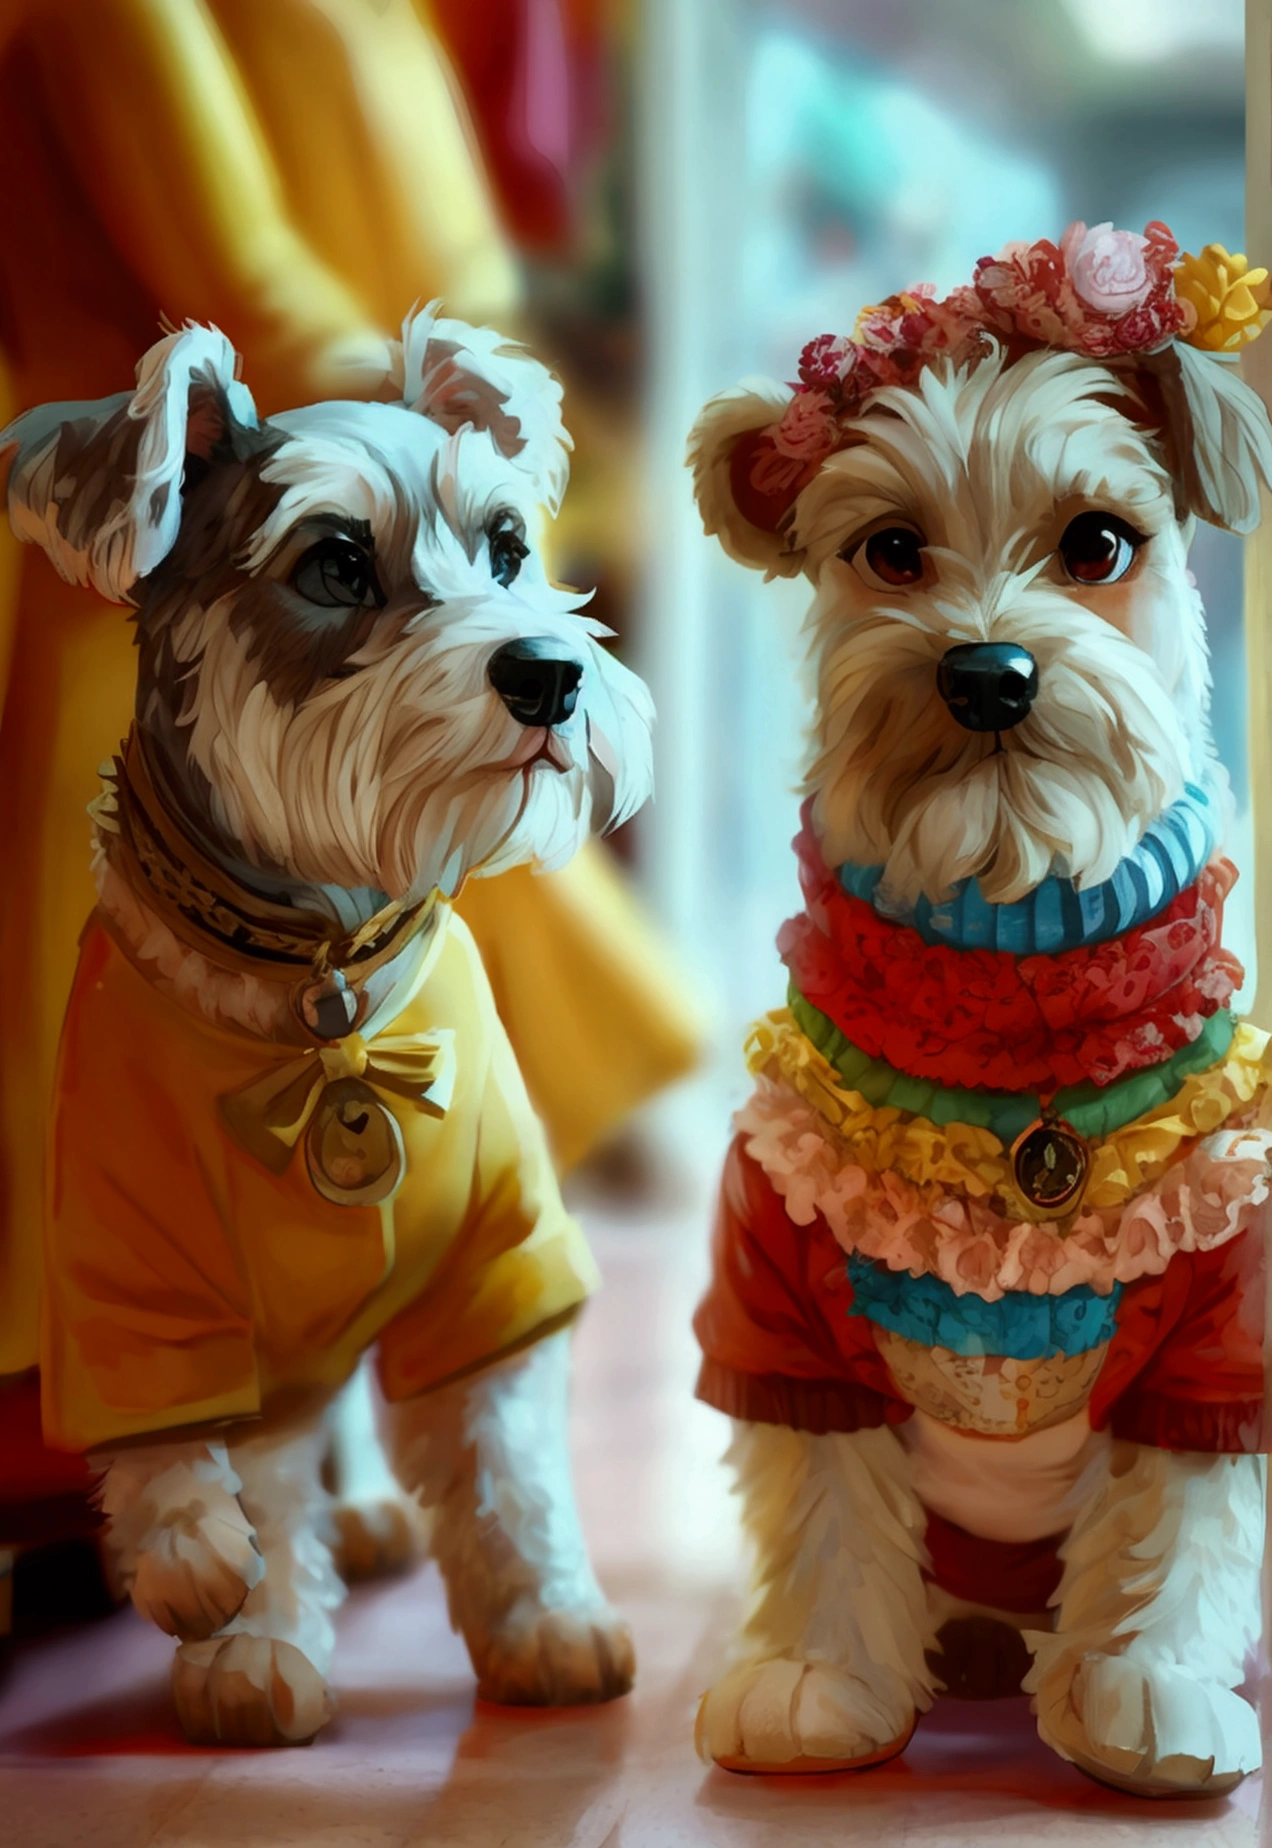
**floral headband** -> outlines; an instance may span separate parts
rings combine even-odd
[[[737,456],[735,491],[755,523],[773,530],[825,458],[849,442],[848,427],[881,387],[911,385],[934,359],[974,360],[996,336],[1013,356],[1043,347],[1069,350],[1105,363],[1164,352],[1176,339],[1211,353],[1234,353],[1272,318],[1272,287],[1267,270],[1250,268],[1245,257],[1212,243],[1197,257],[1183,254],[1167,226],[1154,220],[1141,235],[1105,224],[1089,228],[1080,221],[1070,225],[1059,242],[1009,243],[997,256],[979,259],[971,282],[938,301],[933,284],[919,284],[861,312],[851,337],[819,335],[803,348],[794,396],[780,420],[758,435]]]

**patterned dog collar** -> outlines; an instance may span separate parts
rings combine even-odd
[[[183,944],[224,969],[288,985],[297,1020],[314,1039],[329,1042],[342,1038],[364,1021],[366,1002],[363,986],[367,978],[400,955],[412,941],[433,930],[443,911],[436,892],[414,901],[392,901],[354,931],[341,931],[328,916],[272,901],[238,882],[227,870],[211,861],[168,814],[151,778],[140,736],[134,727],[126,738],[122,753],[103,774],[103,791],[90,808],[108,861]]]

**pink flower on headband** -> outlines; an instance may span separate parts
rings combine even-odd
[[[1067,229],[1058,246],[1045,239],[1032,245],[1010,244],[995,258],[982,258],[975,268],[973,290],[981,302],[986,324],[1008,338],[1077,351],[1101,359],[1160,348],[1185,327],[1186,311],[1174,296],[1173,268],[1179,247],[1167,227],[1155,221],[1140,235],[1104,224],[1090,229],[1079,220]]]
[[[1089,307],[1104,315],[1118,317],[1142,305],[1155,284],[1147,263],[1148,239],[1132,232],[1115,230],[1110,222],[1090,229],[1080,221],[1070,225],[1064,234],[1061,245],[1068,275],[1077,296]]]

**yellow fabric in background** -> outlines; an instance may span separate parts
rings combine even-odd
[[[697,1017],[688,998],[677,995],[663,942],[630,895],[609,854],[592,844],[562,872],[543,877],[523,868],[492,879],[469,879],[458,906],[480,944],[500,1013],[516,1047],[534,1102],[545,1122],[555,1159],[563,1170],[575,1165],[597,1141],[598,1126],[618,1123],[637,1101],[654,1093],[693,1063]]]
[[[357,363],[415,302],[441,295],[451,313],[516,328],[517,280],[447,70],[421,12],[401,0],[35,0],[0,47],[0,333],[14,406],[103,396],[129,387],[138,357],[156,339],[158,314],[217,322],[245,356],[245,376],[263,413],[355,387]],[[134,669],[127,614],[59,581],[43,556],[25,547],[13,579],[9,536],[0,537],[0,639],[12,632],[0,735],[0,785],[5,811],[0,950],[6,997],[0,1077],[0,1375],[35,1364],[42,1148],[60,1022],[82,925],[93,903],[85,807],[97,791],[96,766],[116,749],[131,714]],[[559,1156],[578,1157],[641,1098],[690,1066],[697,1042],[662,949],[590,849],[565,871],[538,880],[522,874],[470,887],[479,946],[493,966],[522,1068]]]
[[[299,1147],[282,1175],[271,1172],[237,1146],[220,1121],[217,1102],[295,1060],[296,1051],[213,1027],[155,990],[96,923],[84,940],[59,1063],[48,1229],[49,1263],[41,1362],[45,1438],[57,1447],[80,1450],[175,1426],[267,1412],[299,1393],[336,1388],[350,1376],[362,1351],[379,1338],[382,1377],[390,1397],[428,1389],[523,1342],[577,1308],[596,1283],[596,1270],[581,1234],[562,1206],[553,1167],[468,929],[452,915],[425,980],[383,1034],[454,1034],[456,1083],[444,1117],[382,1092],[404,1134],[407,1172],[386,1224],[379,1207],[336,1205],[316,1193]]]

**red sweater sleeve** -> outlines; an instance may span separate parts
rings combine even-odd
[[[848,1315],[852,1300],[846,1257],[819,1215],[807,1227],[794,1224],[760,1166],[746,1153],[738,1137],[727,1156],[714,1234],[712,1280],[693,1322],[704,1355],[697,1396],[736,1417],[815,1432],[850,1431],[905,1419],[911,1408],[898,1397],[875,1346],[869,1321]]]
[[[1175,1255],[1162,1275],[1142,1278],[1126,1287],[1119,1311],[1117,1330],[1089,1408],[1093,1426],[1109,1425],[1115,1436],[1168,1449],[1222,1452],[1256,1452],[1265,1448],[1263,1339],[1265,1288],[1262,1230],[1256,1228],[1211,1251]]]

